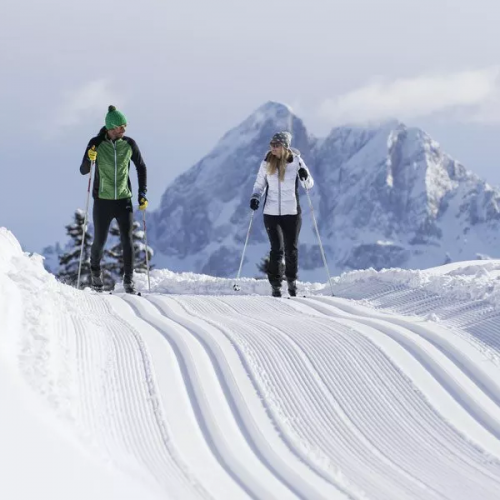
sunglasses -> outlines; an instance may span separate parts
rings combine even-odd
[[[278,142],[271,142],[270,145],[271,148],[277,148],[282,146],[282,144]]]

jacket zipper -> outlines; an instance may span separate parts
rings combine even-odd
[[[278,169],[278,196],[279,212],[280,217],[281,215],[281,183],[280,174],[281,166],[279,166]]]
[[[117,157],[116,144],[117,143],[113,142],[114,153],[115,165],[115,201],[117,198]]]

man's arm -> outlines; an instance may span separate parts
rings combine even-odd
[[[132,149],[132,156],[131,158],[136,168],[138,176],[139,195],[145,195],[147,191],[147,169],[138,146],[134,140],[129,138],[129,143]]]

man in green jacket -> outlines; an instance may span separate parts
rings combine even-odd
[[[95,171],[93,189],[94,204],[93,209],[94,239],[91,249],[91,281],[93,289],[101,292],[103,288],[103,282],[101,270],[101,262],[111,222],[116,219],[119,227],[121,243],[123,248],[124,268],[123,284],[126,293],[135,293],[133,277],[134,257],[132,234],[133,222],[133,210],[131,184],[129,176],[130,164],[131,159],[137,168],[139,192],[138,199],[140,209],[145,210],[148,203],[146,198],[147,186],[147,170],[136,142],[132,138],[125,136],[127,121],[124,115],[113,106],[109,106],[105,121],[105,125],[96,137],[92,138],[88,144],[80,169],[82,175],[89,174],[91,167],[91,161],[95,161]]]

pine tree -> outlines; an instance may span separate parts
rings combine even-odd
[[[104,254],[104,262],[102,266],[103,274],[103,279],[106,288],[112,289],[117,281],[121,281],[123,273],[123,255],[122,246],[119,238],[120,232],[116,221],[114,221],[110,228],[111,241],[116,242],[110,249],[105,249]]]
[[[269,267],[270,257],[268,253],[267,255],[262,258],[260,262],[256,265],[259,272],[264,274],[267,278],[268,269]],[[281,265],[281,271],[283,276],[282,280],[284,281],[286,279],[285,276],[285,264],[284,260],[282,260]]]
[[[269,263],[270,258],[269,255],[266,255],[266,256],[262,258],[260,262],[256,265],[260,273],[265,274],[263,275],[267,276],[267,274]]]
[[[135,271],[139,273],[147,273],[147,261],[149,262],[149,266],[150,270],[154,267],[151,262],[154,252],[151,247],[145,245],[144,241],[145,237],[144,231],[140,229],[140,225],[138,221],[134,222],[133,233],[134,256],[135,260],[134,262]],[[146,259],[146,252],[147,254],[147,260]]]
[[[121,280],[124,272],[123,249],[119,238],[120,232],[116,222],[110,227],[110,234],[115,237],[117,242],[110,249],[105,251],[105,255],[108,259],[105,267],[116,280]],[[153,255],[153,250],[148,246],[143,243],[144,237],[144,232],[140,228],[140,222],[134,221],[132,230],[132,234],[134,255],[134,271],[140,273],[144,273],[147,271],[146,256],[146,247],[148,254],[148,258],[150,262]],[[153,267],[150,263],[150,269]]]
[[[82,209],[76,209],[74,216],[74,223],[65,226],[68,235],[72,240],[68,246],[69,250],[58,258],[60,267],[57,276],[61,282],[74,286],[77,285],[79,262],[81,249],[85,215]],[[90,249],[92,242],[92,236],[86,231],[84,241],[80,282],[80,289],[90,285]]]

